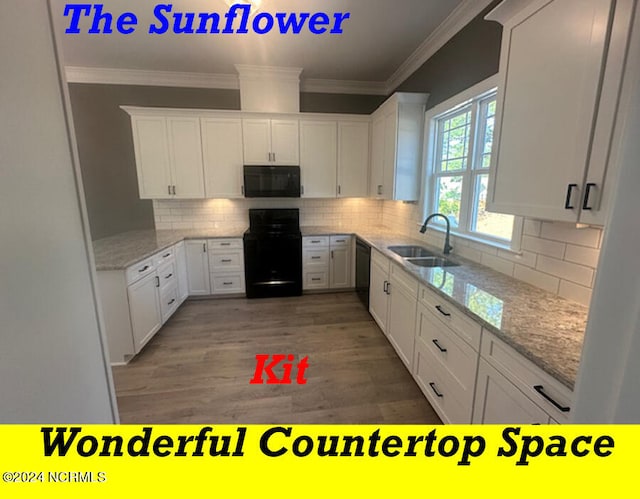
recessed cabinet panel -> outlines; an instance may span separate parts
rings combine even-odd
[[[203,118],[201,122],[206,198],[238,198],[243,196],[242,188],[243,184],[243,156],[242,123],[241,119]]]
[[[207,244],[206,240],[186,240],[185,245],[187,264],[187,271],[190,296],[202,296],[211,294],[210,283],[210,279],[209,262],[207,250]]]
[[[186,199],[193,199],[204,198],[204,183],[200,121],[197,117],[183,117],[178,118],[168,118],[167,123],[169,139],[170,163],[172,167],[172,193],[175,198]]]
[[[144,278],[132,285],[128,287],[128,293],[130,312],[135,353],[139,352],[145,344],[149,341],[162,325],[162,319],[160,305],[158,298],[158,279],[155,273]]]
[[[370,144],[369,137],[370,130],[369,123],[353,122],[338,122],[338,197],[344,198],[351,197],[366,197],[368,193],[369,149]]]
[[[337,190],[336,180],[337,172],[337,122],[309,121],[301,121],[300,126],[300,152],[301,184],[304,188],[303,196],[307,198],[335,198]]]
[[[292,120],[271,120],[271,139],[273,158],[273,163],[277,165],[300,165],[299,147],[299,126],[298,121]]]
[[[166,121],[164,117],[154,117],[132,116],[132,127],[138,179],[139,193],[141,199],[160,199],[171,198],[171,179],[169,159],[168,139]]]
[[[249,165],[265,165],[269,163],[271,158],[271,129],[269,120],[242,119],[243,138],[244,164]]]

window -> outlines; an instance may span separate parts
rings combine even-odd
[[[434,212],[443,213],[450,221],[452,232],[502,246],[509,246],[513,237],[516,218],[510,215],[486,212],[486,205],[496,109],[496,88],[491,88],[466,99],[460,98],[457,105],[450,105],[456,98],[430,112],[430,152],[427,167],[427,193],[425,207],[425,217]],[[437,218],[432,223],[443,224]]]

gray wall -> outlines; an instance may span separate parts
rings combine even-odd
[[[501,1],[497,0],[493,3],[451,39],[411,76],[396,89],[396,91],[413,92],[427,92],[431,95],[426,107],[431,108],[466,89],[498,72],[502,33],[502,26],[495,22],[484,21],[484,15]]]
[[[85,84],[73,84],[69,86],[92,238],[98,239],[130,230],[154,228],[152,201],[139,199],[133,144],[129,116],[120,109],[120,105],[231,110],[240,110],[240,93],[236,90],[205,89]],[[385,99],[380,96],[338,95],[303,93],[301,97],[301,111],[306,112],[369,114]]]

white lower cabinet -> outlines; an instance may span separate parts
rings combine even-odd
[[[524,394],[509,380],[484,360],[481,358],[477,378],[477,398],[474,410],[473,423],[488,424],[548,424],[549,416]]]
[[[571,390],[542,370],[491,333],[484,331],[481,350],[481,361],[477,379],[473,423],[521,424],[538,423],[546,424],[550,422],[564,424],[569,422],[572,394]]]
[[[216,239],[208,241],[210,282],[211,290],[212,295],[240,294],[245,293],[244,256],[243,249],[243,241],[240,239]]]
[[[186,240],[185,245],[188,286],[188,292],[189,296],[206,296],[211,294],[209,268],[209,260],[206,240]]]
[[[304,236],[303,241],[303,290],[309,290],[347,289],[353,287],[352,270],[352,235],[335,235],[333,236]]]
[[[129,286],[127,291],[129,300],[129,306],[134,346],[134,353],[138,353],[142,348],[160,328],[162,324],[162,317],[160,303],[158,294],[159,284],[159,279],[155,272]]]
[[[382,331],[386,333],[387,326],[389,295],[387,290],[389,282],[390,265],[389,260],[373,248],[371,252],[370,279],[369,311],[372,316]]]
[[[186,300],[189,294],[186,253],[185,246],[185,242],[183,241],[175,245],[175,255],[176,269],[178,294],[178,301],[180,305]]]
[[[389,307],[387,327],[386,333],[390,342],[405,365],[411,372],[413,363],[415,336],[415,321],[417,305],[418,282],[407,273],[392,263],[390,271],[390,279],[387,289],[389,300]]]
[[[123,270],[97,271],[97,278],[111,364],[123,364],[127,362],[143,348],[177,309],[182,302],[180,295],[180,273],[184,267],[180,262],[182,251],[181,245],[174,245]]]
[[[416,341],[413,372],[419,386],[444,423],[459,424],[469,424],[471,420],[476,380],[476,374],[479,354],[478,349],[482,332],[480,326],[468,318],[460,311],[425,287],[421,286],[416,322]]]

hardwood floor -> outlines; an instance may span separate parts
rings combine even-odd
[[[256,300],[239,299],[187,301],[130,365],[113,368],[120,413],[122,423],[248,424],[315,423],[340,424],[441,424],[439,419],[380,330],[352,292],[287,298]],[[295,384],[295,367],[292,385],[253,385],[249,383],[256,368],[256,354],[290,354],[296,354],[296,361],[308,355],[307,384]]]

